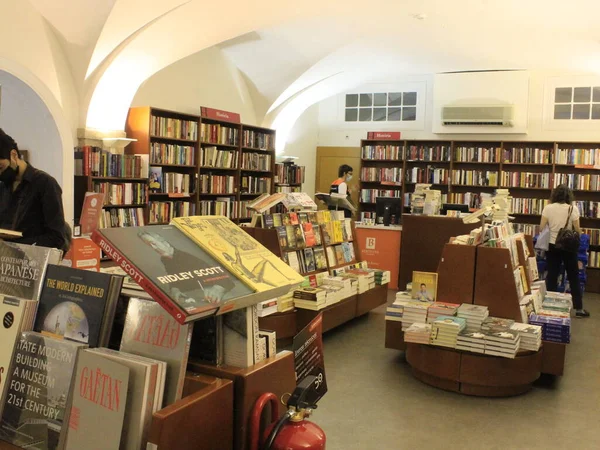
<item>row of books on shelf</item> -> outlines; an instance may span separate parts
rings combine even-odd
[[[234,127],[217,124],[207,123],[200,123],[200,140],[205,143],[228,145],[237,146],[239,142],[239,129]]]
[[[245,175],[241,177],[241,182],[240,189],[242,193],[256,194],[267,193],[271,192],[272,178],[268,177],[264,177],[248,176]]]
[[[275,163],[275,171],[274,178],[276,184],[282,184],[287,185],[300,184],[304,183],[305,179],[305,167],[293,164]]]
[[[453,170],[452,172],[451,183],[459,185],[468,185],[475,186],[473,185],[490,186],[498,186],[499,177],[498,171],[478,170]]]
[[[486,193],[473,193],[469,192],[465,193],[454,193],[449,193],[447,199],[449,203],[458,204],[464,204],[469,205],[470,208],[477,209],[481,208],[482,198],[490,194]]]
[[[557,148],[556,151],[552,148],[526,147],[512,147],[508,148],[492,147],[458,146],[454,148],[454,161],[466,163],[472,162],[483,163],[534,164],[552,164],[554,159],[554,164],[595,166],[600,165],[600,148],[595,149]],[[450,162],[450,145],[409,145],[404,153],[404,147],[390,144],[387,145],[371,145],[363,146],[361,150],[361,158],[372,160],[410,160],[440,162]]]
[[[105,205],[136,205],[145,204],[147,200],[147,192],[148,186],[144,183],[121,183],[93,182],[93,191],[97,193],[105,193]]]
[[[543,210],[549,203],[549,199],[527,198],[511,198],[510,211],[516,214],[524,214],[541,215]]]
[[[251,214],[246,207],[248,203],[247,201],[240,201],[234,200],[230,197],[226,197],[220,198],[218,197],[214,200],[201,200],[199,203],[199,215],[219,215],[227,217],[231,219],[236,219],[249,218]]]
[[[140,207],[138,208],[116,208],[106,209],[102,211],[99,218],[98,227],[103,228],[132,227],[143,226],[145,221],[144,209]]]
[[[600,268],[600,252],[598,251],[592,251],[589,251],[588,267],[593,268]]]
[[[406,171],[405,183],[417,183],[440,184],[448,184],[450,170],[432,167],[422,168],[424,167],[415,167]]]
[[[195,175],[191,175],[186,173],[170,172],[165,172],[162,167],[151,167],[149,178],[149,188],[151,193],[188,194],[195,192]]]
[[[275,188],[275,193],[298,193],[302,192],[302,187],[300,186],[293,186],[277,185],[276,183]]]
[[[200,156],[200,165],[203,167],[226,168],[237,168],[238,152],[234,150],[225,150],[214,147],[202,147],[199,152]]]
[[[398,184],[402,182],[402,167],[384,168],[366,167],[362,167],[360,180],[364,182],[389,182],[394,184]]]
[[[360,189],[360,203],[375,203],[378,197],[384,197],[388,198],[393,197],[398,198],[402,197],[402,190],[392,190],[370,189]]]
[[[199,191],[202,193],[213,193],[234,194],[236,190],[236,182],[234,176],[224,175],[200,174],[199,179]]]
[[[318,211],[294,212],[267,214],[263,215],[263,228],[277,228],[283,226],[301,226],[310,225],[310,231],[318,230],[318,227],[325,227],[329,224],[331,224],[332,243],[345,241],[349,241],[353,239],[352,228],[352,219],[344,217],[344,210],[335,211],[325,210]]]
[[[153,136],[168,138],[180,139],[196,141],[198,138],[198,122],[157,116],[151,116],[150,133]]]
[[[589,235],[590,239],[589,245],[595,246],[599,246],[600,244],[600,229],[588,228],[582,228],[582,232],[588,235]]]
[[[145,178],[147,175],[148,163],[149,159],[147,155],[127,155],[116,153],[96,147],[88,146],[75,148],[74,159],[75,168],[74,166],[75,175],[82,176],[110,177],[127,178]]]
[[[284,261],[300,274],[302,275],[320,270],[327,270],[328,268],[324,246],[317,246],[315,247],[308,247],[301,250],[291,251],[284,252],[282,257]]]
[[[554,179],[554,187],[563,184],[567,184],[571,189],[587,191],[596,191],[600,190],[600,175],[590,174],[560,174],[556,173]]]
[[[175,217],[192,216],[196,214],[196,205],[194,202],[186,201],[151,201],[148,206],[149,208],[149,224],[164,223],[168,223]]]
[[[550,188],[552,175],[548,173],[513,172],[502,172],[502,186],[507,187],[537,188]]]
[[[275,150],[275,135],[272,133],[268,133],[260,131],[251,130],[245,129],[243,132],[243,139],[242,143],[243,147],[250,148],[260,149],[265,150]]]
[[[242,155],[242,169],[253,170],[267,171],[271,171],[272,156],[268,154],[249,152],[244,152]]]
[[[153,413],[181,399],[189,354],[215,364],[222,363],[237,367],[248,367],[276,354],[275,333],[259,330],[257,306],[244,307],[218,317],[212,316],[194,323],[179,323],[158,303],[148,298],[130,278],[127,283],[135,295],[119,300],[126,273],[119,267],[112,267],[98,273],[58,265],[62,253],[53,249],[0,242],[0,256],[15,267],[37,267],[33,273],[16,272],[0,286],[0,311],[6,325],[0,329],[1,342],[0,363],[3,375],[0,381],[0,423],[2,439],[20,447],[29,448],[36,446],[77,450],[88,448],[120,448],[135,450],[146,448]],[[112,230],[130,242],[126,251],[135,268],[141,263],[148,267],[155,263],[139,252],[140,231],[156,233],[174,243],[172,227],[153,227],[146,230]],[[177,262],[191,271],[197,261],[180,254]],[[303,281],[288,268],[290,277],[298,284]],[[274,289],[274,296],[280,295],[286,290]],[[215,279],[213,272],[201,276]],[[282,263],[277,269],[285,271],[287,266]],[[189,296],[179,301],[189,304]],[[152,281],[161,284],[159,275]],[[188,243],[185,250],[194,252]]]
[[[150,158],[150,164],[173,165],[179,165],[194,166],[195,162],[195,148],[191,146],[178,145],[155,142],[151,143]]]

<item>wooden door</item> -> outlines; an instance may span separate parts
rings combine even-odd
[[[316,192],[323,192],[328,193],[331,185],[334,180],[338,178],[338,168],[343,164],[349,164],[353,169],[353,179],[347,184],[350,190],[351,198],[355,205],[358,206],[359,192],[360,164],[360,147],[317,147],[316,162]]]

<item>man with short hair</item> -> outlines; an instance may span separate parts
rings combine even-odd
[[[14,242],[60,249],[66,252],[69,246],[68,226],[65,221],[62,200],[62,191],[56,180],[48,174],[35,168],[20,158],[20,153],[16,142],[0,128],[0,228],[21,232],[23,237],[10,240]]]
[[[351,201],[347,183],[352,179],[353,175],[353,168],[346,164],[344,164],[339,167],[338,172],[338,178],[331,185],[330,190],[330,194],[336,194],[345,195],[348,201],[352,202]],[[352,214],[351,210],[344,209],[344,214],[346,218],[350,218]],[[329,210],[334,210],[337,208],[330,205]]]

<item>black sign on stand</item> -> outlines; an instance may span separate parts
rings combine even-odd
[[[322,312],[294,337],[293,344],[295,363],[296,383],[298,384],[306,377],[312,375],[316,377],[311,390],[305,398],[308,403],[314,405],[323,397],[327,391],[327,387],[324,363],[322,335]]]

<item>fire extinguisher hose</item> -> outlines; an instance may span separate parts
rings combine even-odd
[[[292,416],[292,412],[288,410],[277,422],[271,431],[269,435],[266,440],[262,450],[270,450],[280,430],[286,422],[287,423]]]

